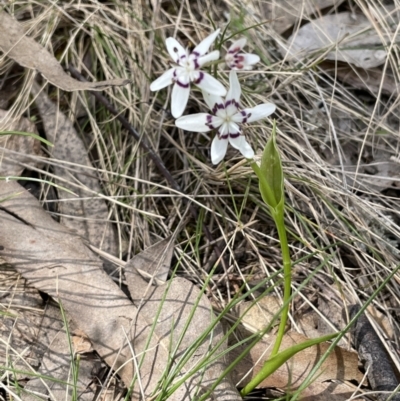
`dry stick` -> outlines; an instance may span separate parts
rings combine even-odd
[[[180,187],[162,161],[143,137],[141,138],[139,134],[131,125],[117,110],[108,100],[107,98],[96,91],[89,91],[99,102],[103,104],[110,113],[113,114],[126,130],[138,141],[140,146],[146,151],[159,170],[174,190],[184,195],[185,194]],[[84,76],[79,73],[73,66],[69,66],[70,73],[77,79],[83,82],[87,82]],[[214,240],[207,226],[203,224],[204,233],[209,243],[213,243]],[[190,203],[189,209],[194,219],[197,220],[197,211]],[[218,258],[220,258],[222,254],[217,243],[214,248],[217,254]],[[224,266],[224,261],[222,257],[221,262]]]

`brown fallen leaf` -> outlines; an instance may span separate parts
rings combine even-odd
[[[70,164],[54,163],[55,182],[64,188],[71,190],[72,194],[61,190],[58,195],[63,199],[59,202],[60,222],[69,228],[74,230],[91,244],[113,255],[118,255],[118,243],[116,231],[109,219],[109,212],[105,200],[100,197],[102,190],[97,176],[89,159],[85,145],[74,128],[72,123],[56,106],[40,88],[35,82],[31,90],[35,95],[35,101],[42,119],[47,139],[54,145],[49,150],[52,158],[73,163],[74,167],[70,169]]]
[[[140,306],[140,313],[150,322],[149,329],[156,319],[158,323],[153,329],[159,340],[159,344],[166,349],[176,350],[172,357],[177,364],[180,360],[203,332],[207,329],[214,318],[212,312],[211,304],[205,295],[200,293],[199,289],[187,280],[177,276],[169,283],[156,287],[149,287],[145,300],[133,298],[134,303]],[[171,401],[181,401],[194,398],[199,389],[208,390],[221,375],[227,365],[225,356],[211,363],[207,363],[201,368],[196,367],[207,355],[215,357],[226,349],[227,340],[217,347],[218,342],[222,340],[224,334],[221,324],[218,323],[213,330],[211,336],[207,336],[204,342],[198,345],[193,354],[182,369],[176,379],[189,372],[193,373],[191,377],[174,393],[167,399]],[[241,401],[241,398],[229,377],[225,377],[212,394],[213,398],[223,401]],[[147,283],[137,281],[136,286],[141,287]],[[160,358],[158,363],[169,363]],[[192,317],[193,307],[197,308]],[[195,306],[198,297],[200,297],[199,303]],[[146,374],[145,369],[141,373]],[[186,334],[181,338],[182,333]]]
[[[0,265],[0,281],[1,309],[2,315],[0,321],[0,366],[8,367],[10,363],[16,369],[23,371],[29,371],[29,367],[36,369],[38,368],[45,349],[49,344],[52,333],[52,329],[46,334],[40,332],[42,320],[46,320],[46,316],[43,315],[43,301],[36,289],[29,287],[24,279],[13,269],[2,262]],[[53,327],[54,321],[48,322],[49,326]],[[16,376],[24,378],[27,376],[22,374]],[[55,329],[57,330],[63,325],[61,324]]]
[[[140,308],[140,313],[153,325],[156,317],[159,324],[155,325],[154,331],[162,345],[167,349],[175,350],[174,358],[177,362],[209,326],[213,318],[212,308],[208,299],[199,289],[186,279],[179,277],[173,278],[171,282],[155,287],[150,283],[160,282],[162,278],[169,269],[173,253],[173,239],[167,238],[148,248],[140,254],[132,258],[125,266],[125,274],[128,287],[134,303]],[[218,380],[227,365],[224,357],[206,365],[206,368],[198,369],[182,387],[168,398],[169,401],[182,401],[188,398],[193,399],[195,395],[194,390],[199,387],[206,390]],[[218,342],[222,339],[224,334],[221,324],[217,323],[212,333],[212,338],[209,337],[197,347],[194,353],[186,363],[185,367],[181,370],[180,375],[186,373],[211,352],[221,353],[226,349],[227,340],[217,347]],[[214,391],[212,395],[215,399],[229,401],[242,400],[229,378],[225,378]],[[146,270],[146,277],[159,278],[148,283],[138,274],[134,272]],[[199,296],[199,302],[192,317],[192,310]],[[159,359],[159,363],[168,364],[167,360]],[[183,338],[179,336],[185,331]],[[159,378],[155,377],[155,384]]]
[[[52,401],[65,398],[66,390],[65,386],[59,383],[69,381],[70,377],[71,355],[63,322],[58,305],[51,301],[44,302],[37,290],[29,286],[23,278],[14,269],[2,263],[0,270],[1,315],[0,324],[0,365],[3,371],[7,369],[19,371],[12,374],[15,379],[23,381],[24,385],[21,389],[24,401],[37,400],[41,399],[48,400],[49,388],[53,395]],[[77,384],[78,391],[81,395],[79,401],[86,401],[93,400],[95,389],[90,389],[88,384],[92,381],[91,368],[92,363],[86,358],[82,362]],[[51,377],[55,380],[34,377],[32,373]],[[43,398],[38,398],[37,393],[43,394]],[[14,386],[10,384],[11,392]],[[30,393],[36,392],[35,397]]]
[[[384,73],[381,68],[376,68],[365,70],[362,68],[357,68],[353,66],[343,66],[339,68],[332,66],[324,66],[329,70],[332,68],[334,74],[341,81],[357,89],[370,91],[373,95],[377,96],[381,90],[383,94],[391,96],[392,95],[398,96],[400,92],[400,87],[395,78],[393,71],[389,67]]]
[[[36,166],[39,164],[34,162],[32,156],[37,156],[41,154],[40,145],[40,141],[30,136],[20,135],[0,135],[0,176],[20,176],[25,167],[20,165],[20,163],[24,163]],[[10,120],[10,116],[8,112],[4,110],[0,110],[0,131],[15,131],[38,134],[34,123],[23,117]]]
[[[4,11],[0,11],[0,49],[9,57],[22,66],[39,72],[51,83],[61,89],[66,91],[87,90],[102,90],[111,86],[121,86],[130,83],[130,79],[118,79],[96,82],[80,82],[68,76],[54,56],[50,54],[47,50],[34,40],[27,36],[22,25],[8,14]]]
[[[0,227],[8,227],[0,231],[0,257],[19,271],[30,284],[60,301],[65,311],[79,329],[83,330],[100,356],[118,373],[126,386],[130,386],[136,373],[135,366],[139,366],[140,388],[137,381],[133,393],[133,400],[141,399],[141,387],[147,399],[158,386],[159,380],[171,362],[170,353],[180,336],[185,331],[174,358],[180,358],[212,321],[211,307],[206,297],[201,295],[198,306],[199,290],[186,280],[180,279],[164,286],[155,287],[139,311],[101,268],[101,263],[78,238],[45,213],[37,200],[15,182],[0,182],[0,198],[6,199],[0,206]],[[177,389],[169,399],[181,401],[195,395],[203,384],[209,386],[226,366],[225,360],[221,359],[194,371],[194,375]],[[224,334],[218,324],[198,347],[190,360],[189,365],[185,364],[176,374],[180,377],[187,372],[212,349],[215,340]],[[219,399],[242,400],[226,378],[215,391]],[[197,307],[191,325],[187,328],[186,321],[193,307]],[[164,292],[167,285],[169,301],[165,303]],[[164,300],[163,306],[160,311],[160,300]]]
[[[38,201],[17,183],[1,181],[0,186],[0,198],[7,199],[1,203],[0,214],[0,257],[15,268],[31,285],[54,298],[61,301],[64,309],[79,329],[83,330],[90,340],[94,348],[107,364],[117,371],[126,386],[130,386],[135,373],[132,350],[139,356],[146,350],[145,362],[154,365],[154,372],[161,374],[164,367],[156,364],[157,356],[160,352],[157,345],[157,340],[153,338],[147,343],[148,333],[141,330],[149,324],[137,313],[137,309],[133,304],[102,269],[100,260],[91,253],[78,236],[74,235],[66,228],[52,219],[42,208]],[[149,378],[145,378],[141,381],[146,390]],[[132,339],[133,345],[126,342]]]
[[[60,309],[52,304],[51,309],[47,314],[47,318],[51,315],[55,321],[61,322],[61,326],[57,332],[52,336],[51,341],[41,361],[41,365],[38,373],[47,377],[51,377],[53,380],[45,378],[35,377],[31,378],[23,389],[23,400],[28,401],[47,400],[56,401],[64,399],[72,399],[73,390],[72,386],[66,386],[66,383],[72,383],[71,370],[72,363],[76,363],[71,354],[70,350],[68,334],[63,323],[60,319]],[[79,373],[76,379],[76,390],[79,395],[78,401],[91,401],[95,395],[95,388],[91,388],[93,362],[93,358],[81,358],[79,362]],[[38,398],[38,394],[43,395]]]
[[[285,49],[281,48],[281,53],[289,59],[302,59],[306,57],[311,53],[318,51],[322,52],[329,50],[323,59],[343,61],[365,69],[376,67],[384,63],[388,53],[383,49],[382,38],[374,29],[369,19],[361,14],[354,15],[349,12],[343,12],[335,14],[323,16],[304,25],[289,38]]]
[[[303,18],[320,11],[322,9],[332,6],[337,6],[343,2],[343,0],[315,0],[311,2],[306,1],[306,2],[295,0],[279,0],[281,1],[265,2],[261,3],[260,7],[264,18],[272,21],[271,24],[274,30],[279,33],[283,33],[293,25],[299,18]]]
[[[172,255],[173,257],[174,243],[173,237],[170,237],[160,241],[136,255],[127,262],[125,266],[125,276],[127,283],[129,289],[132,288],[130,292],[134,294],[136,299],[142,297],[141,291],[146,289],[147,286],[140,288],[136,286],[137,276],[140,274],[149,280],[154,280],[154,284],[162,284],[166,282],[168,274],[170,270]]]
[[[71,333],[72,337],[72,342],[74,350],[75,353],[80,354],[88,353],[93,351],[93,348],[91,344],[90,340],[82,330],[76,329]]]
[[[357,353],[347,351],[337,346],[324,362],[318,370],[311,385],[304,390],[300,399],[316,400],[326,395],[328,388],[331,395],[330,400],[347,400],[353,392],[352,386],[343,382],[353,380],[362,381],[363,376],[358,367],[358,357]],[[300,352],[262,382],[258,387],[275,387],[287,392],[297,390],[304,380],[328,348],[329,344],[323,343]],[[269,354],[275,341],[275,335],[268,335],[255,345],[250,352],[234,369],[232,377],[234,383],[239,383],[241,387],[246,384],[257,374],[268,359]],[[277,303],[272,296],[268,296],[265,301],[261,301],[261,305],[252,306],[259,312],[250,312],[243,316],[243,324],[239,330],[239,334],[244,338],[250,334],[244,327],[253,327],[256,331],[265,327],[277,310]],[[291,331],[285,334],[280,351],[308,340],[304,335]],[[243,351],[245,346],[241,346],[230,353],[231,361]],[[239,311],[245,311],[252,302],[247,302],[240,306]],[[233,337],[230,341],[230,345],[236,344]],[[268,310],[268,305],[271,305],[271,310]]]

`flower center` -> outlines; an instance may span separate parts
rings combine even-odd
[[[194,63],[192,61],[188,60],[187,60],[185,64],[185,69],[187,73],[189,73],[194,70]]]

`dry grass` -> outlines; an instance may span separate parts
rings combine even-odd
[[[293,289],[297,289],[322,261],[330,260],[300,292],[305,310],[310,307],[310,294],[321,293],[329,288],[329,297],[345,306],[351,303],[363,303],[399,263],[400,218],[398,204],[398,176],[385,188],[378,188],[384,178],[371,174],[370,170],[399,155],[398,93],[385,93],[383,80],[377,82],[378,92],[359,91],[339,77],[338,70],[350,67],[320,62],[321,54],[315,54],[301,65],[283,61],[278,46],[286,41],[263,16],[263,1],[205,1],[127,2],[118,0],[106,2],[85,0],[78,2],[18,1],[7,5],[7,10],[23,21],[32,36],[57,56],[63,65],[73,65],[90,80],[130,78],[133,85],[106,90],[106,96],[138,132],[157,152],[185,195],[173,191],[161,172],[155,168],[138,142],[124,130],[115,118],[87,93],[52,93],[60,108],[72,118],[80,130],[103,182],[104,193],[109,197],[110,217],[118,225],[121,244],[121,257],[127,258],[175,231],[182,219],[186,221],[177,238],[176,257],[180,261],[179,274],[201,285],[214,263],[218,264],[209,294],[217,304],[225,304],[243,282],[253,282],[282,269],[276,230],[267,210],[260,201],[256,181],[248,165],[232,148],[223,163],[216,167],[211,165],[209,151],[212,134],[194,134],[178,130],[169,112],[169,90],[154,94],[149,91],[149,83],[170,66],[164,43],[166,37],[175,36],[188,45],[196,44],[213,30],[210,21],[218,27],[225,27],[229,13],[232,21],[227,34],[256,25],[245,33],[251,50],[255,50],[264,60],[257,70],[240,75],[244,93],[243,102],[248,106],[273,101],[277,106],[278,145],[281,150],[286,178],[287,228],[294,262],[312,254],[294,267]],[[399,279],[397,275],[374,300],[373,305],[388,316],[395,332],[399,333]],[[19,71],[13,79],[19,93],[6,104],[16,114],[36,115],[29,99],[29,86],[35,74]],[[246,134],[259,156],[270,134],[271,120],[246,127]],[[392,36],[388,44],[393,48],[386,66],[398,83],[399,50]],[[16,72],[15,66],[3,58],[0,68],[3,77]],[[186,112],[197,112],[204,104],[192,97]],[[141,215],[123,204],[162,216],[154,219]],[[189,202],[195,206],[199,217],[195,220],[188,210]],[[380,4],[370,1],[370,9],[376,10]],[[362,1],[355,1],[352,6],[364,8]],[[397,354],[392,352],[393,361],[400,366]],[[222,72],[219,77],[227,81],[226,73]],[[209,239],[204,233],[204,226],[210,233]],[[366,181],[375,179],[372,186]]]

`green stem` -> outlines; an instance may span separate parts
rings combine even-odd
[[[258,374],[242,389],[241,394],[243,396],[247,394],[255,388],[262,381],[271,374],[271,370],[270,361],[278,354],[283,338],[288,317],[290,303],[291,289],[291,267],[292,265],[284,220],[284,203],[283,198],[277,203],[273,192],[261,170],[255,162],[251,162],[251,167],[263,185],[264,195],[266,199],[264,199],[265,203],[268,205],[278,231],[281,249],[283,263],[284,281],[284,288],[283,301],[284,305],[282,311],[280,323],[274,346],[268,360],[266,362]]]
[[[283,300],[284,306],[282,312],[280,324],[274,346],[269,358],[272,358],[278,353],[284,334],[288,317],[290,303],[291,287],[291,261],[289,248],[287,240],[286,230],[284,222],[283,207],[282,208],[282,212],[278,213],[275,215],[273,214],[274,219],[278,232],[281,248],[283,262],[284,278],[284,289]]]

